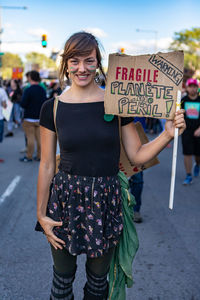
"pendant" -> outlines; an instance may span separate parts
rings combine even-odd
[[[104,114],[104,120],[108,122],[112,121],[114,119],[114,115],[110,114]]]

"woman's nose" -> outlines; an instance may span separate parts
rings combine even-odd
[[[79,62],[79,68],[78,68],[80,72],[84,72],[86,70],[84,62]]]

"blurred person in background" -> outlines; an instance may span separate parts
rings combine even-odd
[[[30,83],[31,78],[30,77],[30,73],[33,71],[34,71],[36,70],[32,70],[32,71],[29,71],[25,74],[26,78],[27,79],[23,88],[23,91],[27,88],[31,86],[31,81]],[[41,78],[39,84],[43,89],[44,87],[45,92],[47,89],[47,87],[45,83],[41,81]],[[37,71],[35,72],[37,72],[40,73]]]
[[[22,86],[22,91],[24,92],[26,88],[30,87],[31,86],[29,82],[30,76],[29,77],[30,71],[28,71],[27,73],[26,71],[25,77],[26,75],[26,80]],[[25,145],[25,147],[20,150],[20,153],[26,153],[27,149],[27,139],[24,131]],[[21,106],[22,114],[22,119],[23,121],[24,111],[24,110]]]
[[[87,258],[86,267],[87,281],[84,288],[84,300],[106,300],[108,295],[108,287],[107,276],[115,247],[118,243],[123,229],[122,207],[120,182],[118,177],[119,167],[120,147],[119,124],[117,115],[108,120],[104,110],[104,90],[96,84],[95,77],[97,70],[105,77],[101,62],[101,55],[98,41],[92,34],[85,32],[79,32],[74,34],[66,41],[60,67],[60,75],[61,87],[65,77],[70,78],[72,82],[71,87],[59,96],[55,124],[53,111],[54,105],[54,99],[46,101],[42,108],[40,118],[41,148],[41,159],[38,178],[37,199],[37,218],[50,244],[54,263],[53,272],[53,279],[51,291],[51,300],[70,300],[74,299],[72,284],[75,278],[77,255],[86,254]],[[133,122],[133,118],[121,118],[122,134],[123,143],[130,160],[137,165],[141,165],[158,154],[174,136],[174,127],[178,126],[180,135],[185,126],[183,111],[176,112],[175,121],[167,121],[165,130],[159,137],[142,147]],[[56,148],[57,137],[60,145],[60,162],[59,171],[55,175]]]
[[[2,82],[0,78],[0,144],[3,140],[4,126],[4,117],[3,115],[2,108],[6,108],[7,106],[8,97],[6,92],[2,86]],[[0,162],[4,162],[4,160],[0,158]]]
[[[5,90],[8,96],[9,96],[10,92],[12,91],[11,86],[11,80],[4,80],[4,84],[3,84],[5,88]]]
[[[5,137],[11,137],[14,135],[13,132],[13,126],[18,127],[21,123],[21,109],[20,105],[22,94],[22,90],[18,81],[14,79],[12,79],[10,84],[11,90],[9,94],[9,97],[11,101],[13,104],[12,111],[10,116],[10,120],[8,121],[7,126],[8,131]]]
[[[199,177],[200,159],[200,97],[198,92],[199,84],[196,79],[191,78],[186,81],[186,89],[187,95],[183,97],[181,102],[181,106],[185,111],[186,130],[184,132],[182,136],[182,143],[184,159],[184,163],[186,172],[186,177],[184,181],[183,180],[183,185],[188,185],[192,183],[192,175],[193,155],[195,159],[195,163],[193,169],[193,177]]]
[[[31,86],[30,79],[31,81],[30,74],[31,71],[27,71],[29,72],[26,72],[25,77],[26,75],[26,81],[23,87],[23,93],[26,89],[27,88]],[[24,132],[25,136],[25,147],[22,149],[21,149],[20,153],[26,153],[27,151],[27,140],[26,135]],[[43,89],[44,87],[45,93],[47,90],[46,85],[41,81],[40,80],[39,84]],[[24,115],[24,111],[22,108],[22,116]]]
[[[52,83],[50,87],[49,95],[49,99],[53,98],[60,95],[62,92],[62,90],[61,89],[58,81],[56,81]]]
[[[21,162],[32,162],[33,158],[38,161],[40,160],[40,140],[39,121],[40,111],[43,104],[46,100],[46,93],[43,87],[39,86],[40,80],[40,74],[36,71],[30,71],[29,78],[30,86],[25,89],[22,96],[21,106],[24,110],[24,114],[23,127],[27,140],[27,145],[26,156],[20,159]],[[36,157],[33,157],[34,151],[35,141],[37,145],[37,153]]]

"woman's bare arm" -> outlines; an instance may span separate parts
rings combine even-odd
[[[38,177],[37,192],[37,217],[39,222],[43,228],[49,242],[53,245],[55,249],[59,248],[62,249],[62,246],[59,244],[63,244],[65,242],[55,236],[52,230],[54,226],[61,226],[63,222],[57,222],[46,216],[46,212],[49,195],[49,190],[51,182],[55,172],[56,150],[56,134],[52,131],[40,126],[41,150],[41,158]]]
[[[160,153],[165,146],[173,139],[175,127],[179,128],[179,134],[183,134],[182,133],[186,127],[184,119],[184,110],[179,110],[176,114],[174,120],[172,121],[169,120],[166,122],[165,129],[159,136],[152,141],[146,144],[142,145],[138,136],[135,126],[133,122],[127,125],[122,127],[122,141],[125,148],[127,154],[130,160],[133,164],[138,166],[142,165],[150,160]]]

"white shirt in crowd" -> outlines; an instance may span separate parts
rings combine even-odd
[[[8,99],[8,97],[6,92],[1,86],[0,89],[0,119],[1,121],[4,117],[2,111],[3,108],[2,103],[5,102],[7,103]]]

